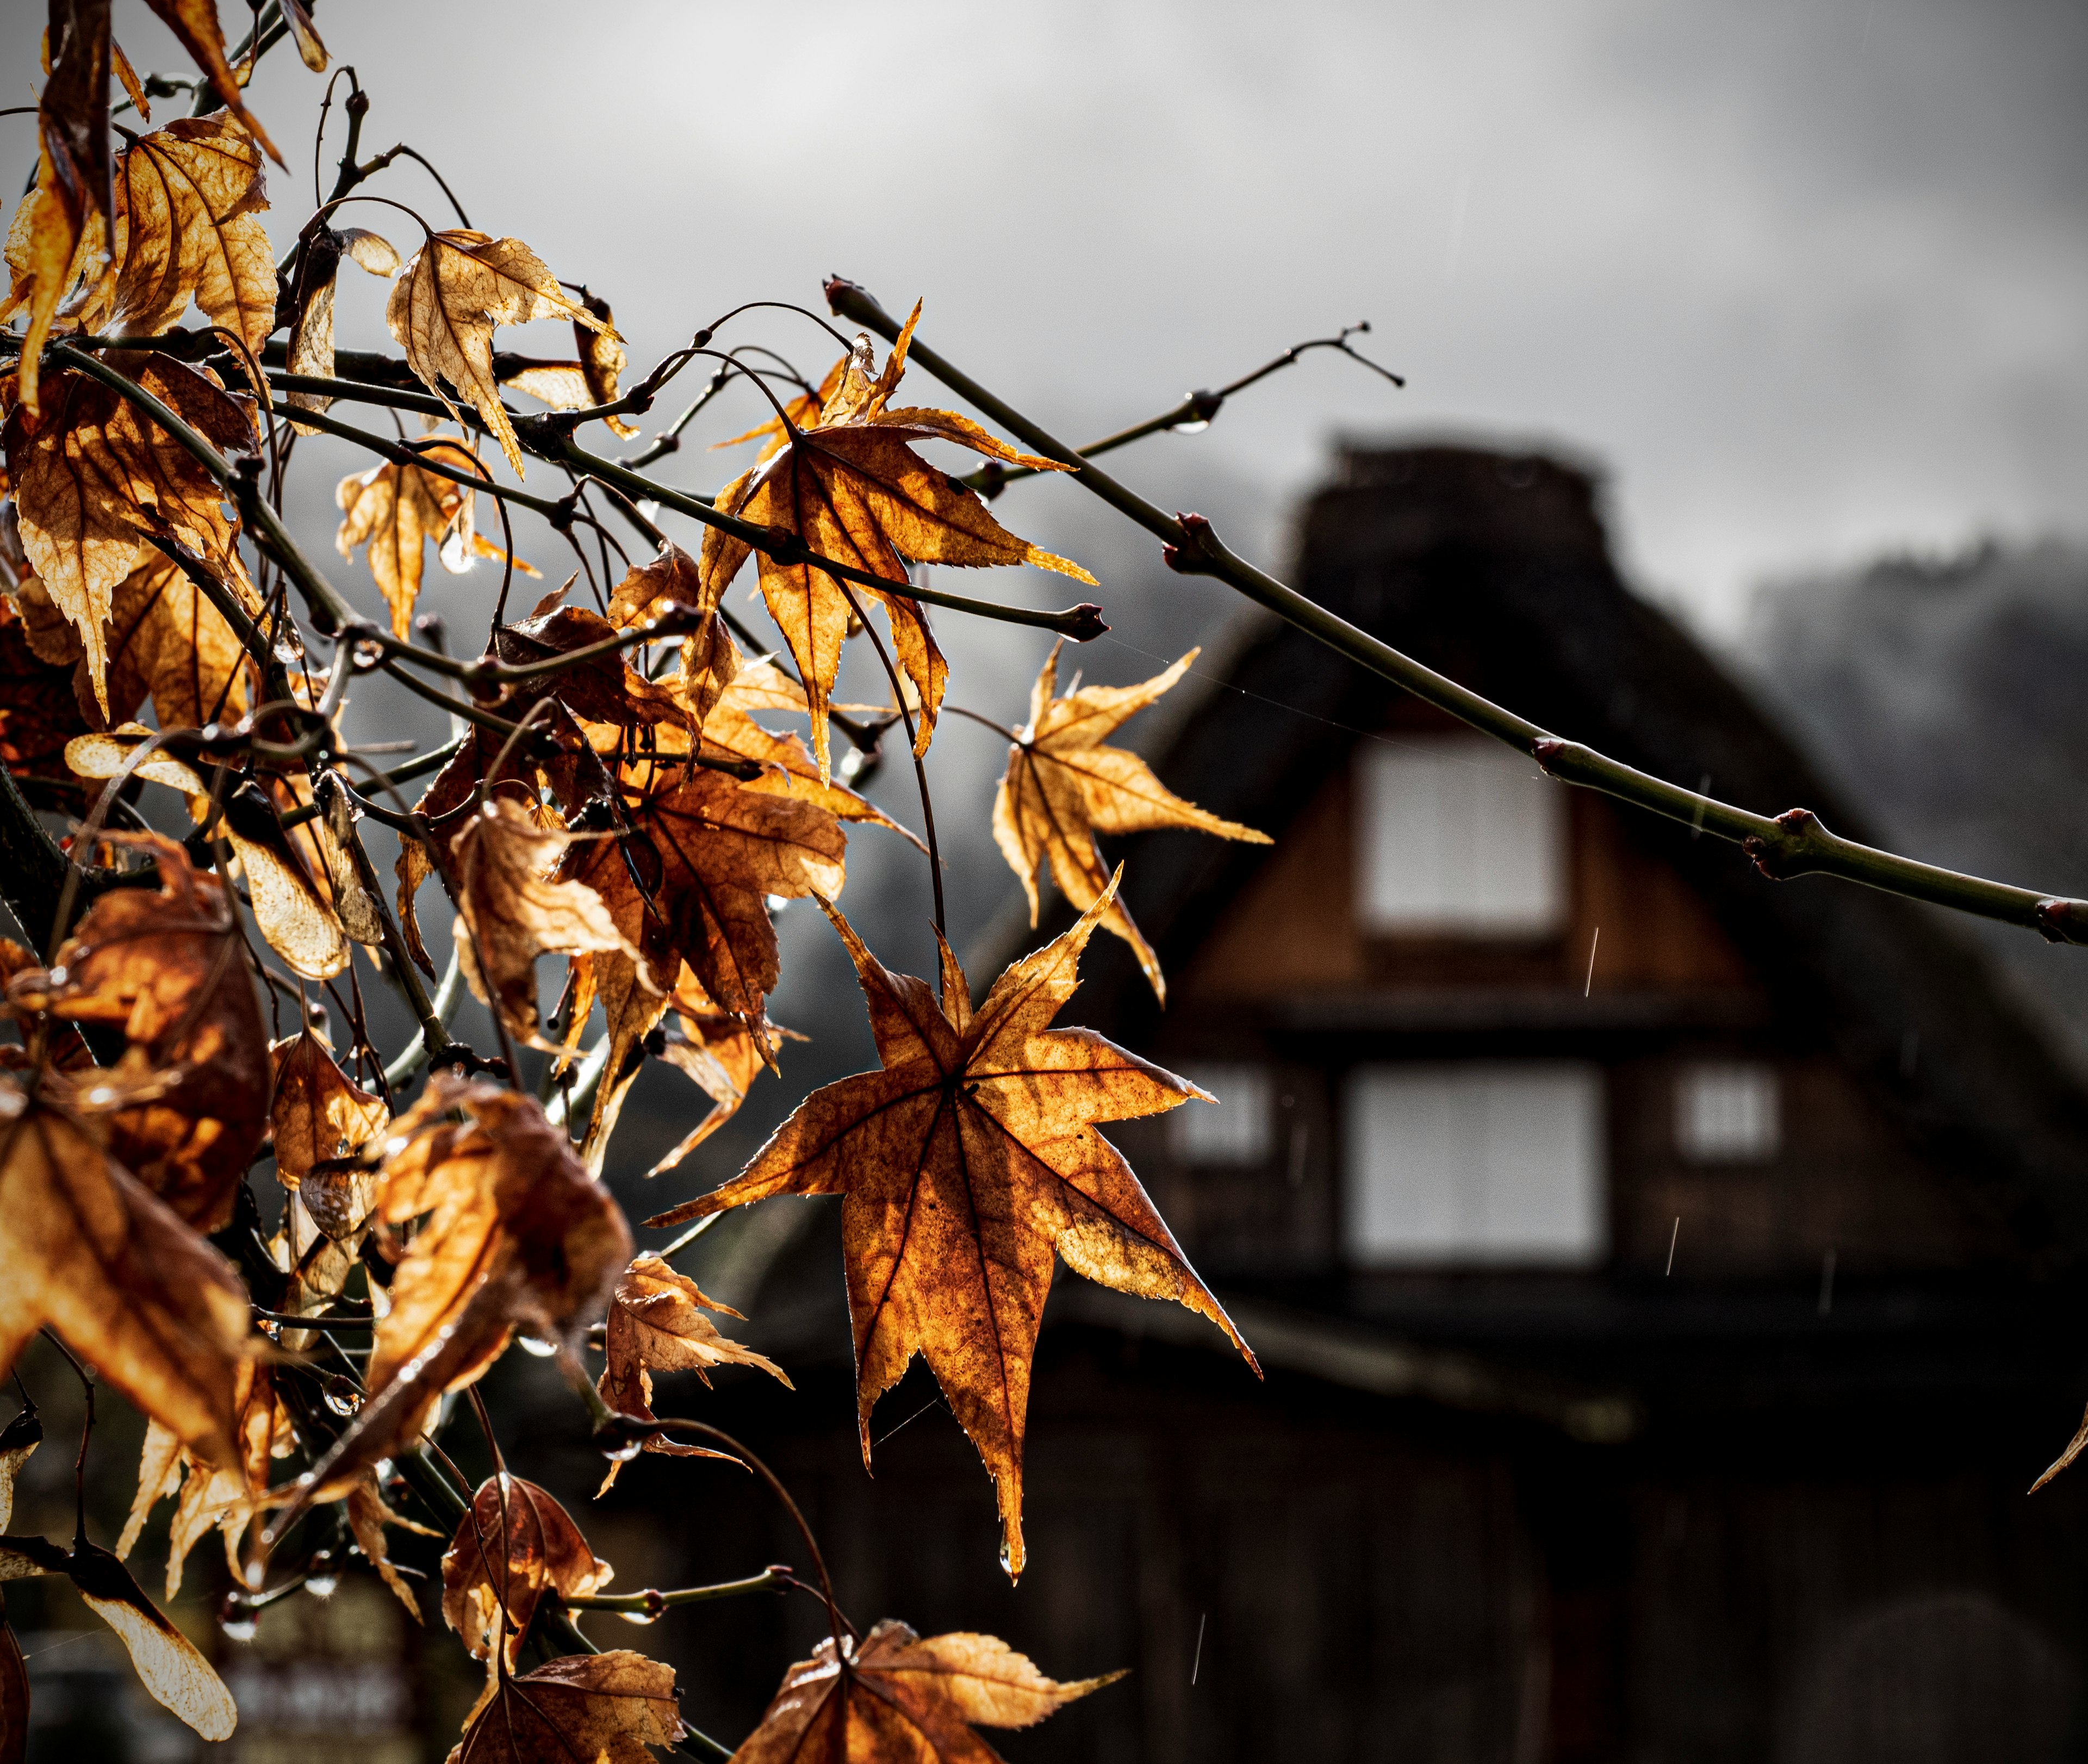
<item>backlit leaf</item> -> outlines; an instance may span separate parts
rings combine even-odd
[[[449,1626],[460,1635],[473,1659],[486,1659],[503,1633],[502,1606],[506,1605],[506,1664],[511,1670],[538,1603],[548,1591],[564,1597],[584,1596],[597,1591],[612,1578],[611,1565],[596,1557],[568,1513],[549,1492],[533,1484],[501,1472],[481,1484],[442,1561],[443,1614]]]

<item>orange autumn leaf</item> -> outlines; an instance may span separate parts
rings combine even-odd
[[[241,96],[242,81],[228,62],[223,32],[218,17],[217,0],[145,0],[148,8],[168,26],[197,66],[208,77],[219,99],[280,165],[282,158],[261,126],[247,110]]]
[[[613,313],[607,302],[584,289],[579,290],[581,302],[602,328],[597,329],[576,319],[572,327],[580,358],[568,362],[529,361],[517,371],[506,372],[500,383],[510,389],[521,392],[559,411],[575,411],[613,403],[618,398],[618,382],[627,365],[627,355],[614,328]],[[620,413],[602,418],[612,432],[626,439],[638,435],[640,428]]]
[[[341,1070],[323,1040],[308,1026],[298,1035],[273,1045],[269,1050],[275,1077],[270,1118],[278,1180],[286,1189],[299,1190],[315,1166],[349,1158],[382,1132],[392,1117],[382,1098],[362,1090]],[[346,1235],[353,1223],[343,1230],[327,1231],[329,1236]]]
[[[28,320],[19,362],[19,396],[32,418],[40,410],[39,366],[41,352],[61,300],[84,270],[90,255],[106,249],[112,218],[109,85],[113,49],[109,0],[75,0],[51,7],[45,47],[47,77],[37,104],[40,151],[35,186],[16,209],[6,244],[11,288],[0,310],[0,324],[25,309]]]
[[[257,353],[275,328],[277,285],[273,256],[259,214],[267,207],[262,159],[251,135],[221,115],[182,118],[133,140],[118,163],[116,181],[115,279],[105,312],[97,300],[85,315],[96,324],[128,336],[157,335],[174,328],[192,301],[207,320],[231,331]]]
[[[679,672],[666,683],[681,700],[694,725],[702,727],[721,693],[731,685],[742,665],[730,636],[717,610],[722,584],[705,581],[699,562],[679,546],[666,541],[656,558],[632,567],[612,593],[606,616],[614,629],[629,632],[645,624],[667,620],[694,624],[684,640]]]
[[[30,1338],[47,1325],[139,1410],[214,1464],[235,1462],[234,1434],[248,1321],[246,1295],[224,1257],[108,1156],[85,1123],[0,1081],[0,1374],[11,1368]]]
[[[361,545],[374,579],[384,596],[396,636],[407,637],[422,584],[426,543],[434,541],[444,570],[453,575],[468,572],[481,556],[503,557],[499,548],[484,540],[475,530],[475,492],[468,486],[421,466],[386,462],[339,481],[335,499],[344,516],[336,536],[336,550],[347,560]],[[476,455],[462,442],[444,438],[421,443],[416,450],[421,458],[471,476],[479,472]],[[517,570],[533,576],[538,572],[518,559]]]
[[[460,969],[475,997],[498,1008],[510,1034],[530,1046],[554,1050],[541,1030],[535,964],[543,954],[614,952],[636,960],[640,953],[618,927],[606,902],[584,882],[552,880],[549,872],[562,854],[589,837],[547,831],[534,824],[527,811],[504,798],[490,798],[454,837],[451,852],[459,880],[457,947]]]
[[[339,266],[346,257],[370,273],[387,280],[401,265],[397,252],[382,236],[363,229],[323,227],[304,239],[291,294],[293,316],[285,364],[289,374],[329,379],[336,376],[334,315]],[[324,413],[334,401],[329,394],[293,389],[284,394],[284,402],[292,409]],[[293,428],[302,435],[319,433],[317,426],[291,418]]]
[[[374,1217],[395,1229],[419,1221],[399,1261],[364,1377],[368,1396],[334,1448],[298,1481],[297,1494],[271,1529],[278,1535],[310,1500],[326,1498],[418,1436],[442,1394],[477,1381],[504,1350],[516,1329],[574,1354],[631,1252],[629,1229],[613,1197],[575,1158],[570,1141],[532,1098],[494,1085],[439,1075],[393,1128],[379,1176]]]
[[[614,331],[566,293],[546,266],[520,241],[461,229],[432,233],[403,268],[387,304],[385,321],[413,370],[461,424],[462,419],[445,386],[453,387],[477,409],[520,477],[524,471],[520,447],[502,401],[492,360],[492,334],[496,325],[516,325],[541,317],[563,316],[589,330]]]
[[[789,1378],[768,1358],[721,1334],[705,1312],[712,1312],[738,1319],[742,1313],[705,1295],[694,1281],[681,1274],[659,1257],[648,1252],[635,1258],[618,1282],[605,1328],[605,1367],[597,1384],[599,1393],[612,1409],[644,1422],[656,1419],[651,1406],[653,1372],[695,1371],[708,1385],[710,1369],[726,1363],[748,1365],[766,1371],[789,1389]],[[666,1455],[717,1457],[726,1455],[653,1435],[644,1439],[644,1450]],[[623,1465],[612,1461],[598,1494],[613,1485]]]
[[[909,562],[972,567],[1029,563],[1093,582],[1087,572],[1005,531],[979,498],[914,451],[914,443],[936,439],[1037,470],[1067,470],[1062,463],[1019,453],[969,420],[952,413],[922,409],[888,409],[921,309],[918,304],[880,374],[875,375],[869,338],[861,337],[840,383],[813,422],[717,495],[717,509],[795,536],[813,551],[898,584],[890,592],[845,584],[811,565],[760,556],[760,589],[795,661],[810,700],[814,750],[823,781],[831,769],[826,711],[854,610],[866,597],[884,605],[892,629],[895,663],[909,678],[918,699],[914,751],[924,753],[932,734],[948,671],[918,602],[905,593]],[[705,580],[721,589],[738,574],[751,547],[721,529],[707,529],[702,552]]]
[[[231,549],[237,522],[223,510],[221,486],[178,443],[110,387],[69,370],[47,379],[41,415],[18,405],[1,430],[26,554],[52,602],[79,632],[88,678],[105,715],[108,711],[109,634],[115,589],[143,562],[148,534],[176,538],[205,559],[224,581],[237,580]],[[223,453],[235,456],[255,452],[259,440],[251,411],[208,374],[160,354],[134,355],[111,351],[105,358],[186,420]]]
[[[992,1636],[959,1632],[922,1639],[903,1623],[885,1619],[861,1640],[823,1641],[811,1659],[792,1665],[757,1728],[734,1755],[738,1764],[999,1764],[998,1756],[972,1729],[976,1726],[1025,1728],[1125,1675],[1121,1672],[1064,1684],[1047,1677],[1027,1658]]]
[[[1199,652],[1193,649],[1160,674],[1130,687],[1076,687],[1062,696],[1056,692],[1056,667],[1063,640],[1055,645],[1033,687],[1029,722],[1017,731],[992,809],[995,841],[1025,889],[1033,928],[1038,918],[1038,871],[1048,860],[1055,883],[1076,910],[1085,912],[1108,888],[1109,873],[1095,846],[1095,834],[1119,835],[1166,828],[1184,828],[1246,842],[1269,844],[1267,835],[1206,812],[1169,791],[1137,754],[1103,743],[1128,717],[1153,704],[1182,678]],[[1165,984],[1157,957],[1119,900],[1111,900],[1101,923],[1131,945],[1157,995],[1165,1003]]]
[[[538,1604],[547,1592],[563,1597],[584,1596],[600,1590],[612,1577],[611,1565],[595,1556],[573,1520],[557,1499],[539,1486],[503,1471],[481,1482],[442,1561],[443,1616],[475,1659],[486,1659],[505,1634],[505,1664],[511,1671]]]
[[[219,1231],[230,1220],[234,1195],[266,1132],[271,1085],[266,1038],[235,912],[216,878],[195,871],[182,847],[158,835],[130,836],[154,858],[161,884],[158,889],[122,888],[103,894],[58,951],[51,976],[51,1010],[64,1019],[121,1029],[130,1044],[111,1075],[122,1084],[158,1080],[158,1095],[109,1115],[109,1148],[130,1171],[201,1231]]]
[[[118,1634],[143,1687],[158,1702],[208,1740],[228,1739],[237,1727],[237,1710],[231,1693],[193,1643],[149,1601],[117,1556],[83,1539],[75,1545],[64,1569],[85,1603]]]
[[[719,1009],[686,967],[670,1002],[675,1021],[661,1037],[657,1056],[691,1079],[712,1101],[711,1111],[646,1173],[652,1177],[678,1165],[736,1113],[753,1081],[764,1068],[774,1068],[782,1038],[803,1038],[765,1021],[756,1030],[739,1017]]]
[[[673,1668],[623,1649],[563,1657],[518,1677],[496,1669],[467,1721],[461,1742],[448,1754],[447,1764],[652,1764],[654,1749],[674,1746],[682,1738]]]
[[[922,1353],[996,1482],[1008,1573],[1019,1576],[1025,1559],[1020,1521],[1024,1424],[1035,1344],[1057,1255],[1076,1272],[1129,1294],[1176,1300],[1219,1325],[1252,1365],[1254,1359],[1217,1302],[1201,1284],[1123,1157],[1096,1129],[1096,1124],[1159,1113],[1203,1092],[1088,1030],[1048,1026],[1077,987],[1077,959],[1114,896],[1115,883],[1070,931],[1006,970],[974,1013],[961,970],[944,945],[940,1004],[923,981],[888,972],[837,914],[828,909],[858,969],[884,1068],[815,1090],[731,1183],[647,1222],[661,1227],[778,1194],[841,1194],[846,1277],[857,1357],[859,1433],[867,1464],[873,1406]]]

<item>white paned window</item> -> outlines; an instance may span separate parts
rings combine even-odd
[[[1599,1068],[1572,1062],[1364,1067],[1351,1075],[1345,1097],[1346,1240],[1351,1258],[1363,1264],[1585,1265],[1598,1259],[1607,1244],[1603,1081]]]
[[[1686,1068],[1679,1077],[1675,1095],[1676,1148],[1685,1158],[1700,1163],[1761,1162],[1775,1158],[1781,1145],[1780,1088],[1774,1069],[1761,1064],[1722,1063],[1700,1064]]]
[[[1254,1166],[1268,1162],[1273,1145],[1275,1095],[1273,1076],[1267,1068],[1247,1064],[1199,1064],[1182,1068],[1181,1074],[1217,1098],[1216,1106],[1194,1098],[1179,1106],[1167,1116],[1171,1148],[1178,1158],[1192,1165]]]
[[[1357,751],[1358,917],[1367,932],[1508,937],[1541,936],[1562,928],[1567,907],[1567,844],[1564,790],[1538,773],[1533,760],[1481,735],[1407,738],[1364,744]]]

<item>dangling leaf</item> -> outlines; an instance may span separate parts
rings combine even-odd
[[[503,1472],[481,1483],[442,1560],[443,1615],[475,1659],[487,1659],[505,1630],[506,1665],[511,1672],[539,1603],[547,1591],[565,1598],[594,1594],[612,1578],[611,1565],[596,1557],[567,1510],[546,1489]]]
[[[284,162],[265,131],[243,105],[239,77],[228,62],[223,32],[218,18],[216,0],[145,0],[148,8],[169,28],[197,66],[208,78],[219,99],[280,165]]]
[[[682,1738],[673,1669],[627,1650],[563,1657],[519,1677],[495,1669],[447,1764],[654,1764],[654,1749],[674,1746]]]

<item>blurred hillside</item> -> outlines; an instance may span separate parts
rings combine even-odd
[[[1782,714],[1840,790],[1896,848],[1931,862],[2056,893],[2088,894],[2088,793],[2082,762],[2088,750],[2088,700],[2080,685],[2088,666],[2088,548],[2050,542],[2019,547],[1987,544],[1951,559],[1889,558],[1855,572],[1793,578],[1762,590],[1748,631],[1744,657],[1765,698]],[[2088,951],[2052,948],[2016,928],[1966,919],[2017,990],[2081,1064],[2088,1066]]]

